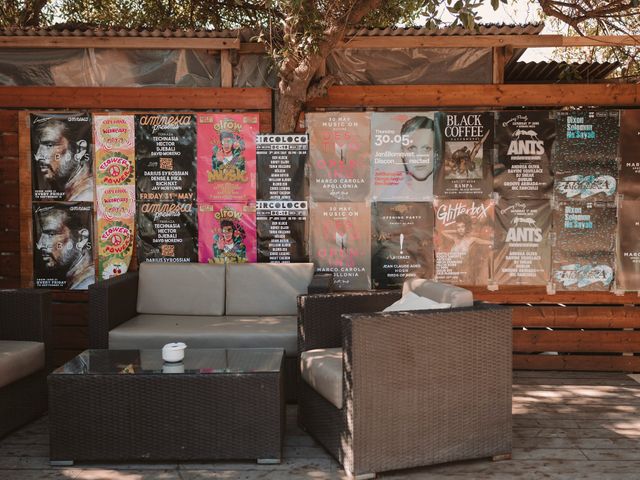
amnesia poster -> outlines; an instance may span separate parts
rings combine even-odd
[[[338,290],[366,290],[370,288],[370,275],[371,253],[370,230],[371,221],[370,208],[367,203],[330,202],[313,204],[310,210],[310,261],[314,263],[319,272],[332,272],[334,276],[334,287]]]
[[[552,193],[553,175],[551,169],[551,156],[555,135],[555,122],[549,111],[507,111],[496,113],[496,130],[497,156],[494,161],[493,171],[494,177],[494,189],[502,198],[549,198]]]
[[[329,113],[310,113],[306,115],[307,129],[309,136],[309,165],[310,199],[316,202],[365,202],[370,196],[370,114],[362,112],[331,112]]]
[[[638,214],[640,211],[640,200],[628,200],[624,199],[619,202],[618,211],[618,224],[616,285],[618,289],[630,291],[640,291],[640,218]]]
[[[640,199],[640,110],[623,110],[621,114],[621,134],[620,145],[621,163],[619,188],[619,192],[626,199]]]
[[[437,197],[458,198],[486,198],[491,195],[493,187],[492,175],[493,131],[493,113],[463,112],[437,112],[436,117],[436,172],[434,188],[434,192]]]
[[[406,278],[418,277],[428,279],[433,278],[434,270],[433,237],[433,204],[426,202],[377,202],[372,204],[371,260],[372,276],[372,283],[374,288],[387,288],[400,287]]]

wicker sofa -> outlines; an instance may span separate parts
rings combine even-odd
[[[21,290],[0,290],[0,438],[8,433],[43,414],[47,408],[47,398],[46,375],[50,372],[52,364],[51,345],[51,293],[43,290],[23,289]]]
[[[284,264],[181,264],[144,262],[137,271],[96,283],[89,288],[90,317],[89,332],[90,348],[129,349],[159,349],[168,342],[183,341],[190,348],[283,348],[285,352],[285,395],[288,400],[295,400],[299,376],[297,366],[297,295],[302,294],[331,291],[332,275],[314,273],[314,265],[310,263]]]
[[[402,296],[396,291],[306,295],[299,298],[299,345],[302,373],[298,411],[300,425],[318,440],[344,467],[348,474],[361,478],[371,478],[377,472],[483,457],[507,458],[511,451],[511,373],[511,308],[476,303],[471,306],[442,310],[384,313],[380,312]],[[405,287],[405,291],[414,288],[436,292],[436,301],[450,303],[454,306],[468,304],[468,298],[462,293],[462,302],[455,301],[462,289],[417,280]]]

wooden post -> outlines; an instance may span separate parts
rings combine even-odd
[[[20,244],[20,286],[24,288],[33,287],[33,239],[32,216],[32,191],[30,130],[30,118],[29,113],[22,110],[19,114],[19,126],[18,130],[19,140],[19,176]]]
[[[495,47],[492,49],[493,57],[493,65],[492,84],[504,84],[505,64],[505,47]]]
[[[233,87],[233,67],[231,63],[230,55],[229,50],[220,50],[221,66],[221,87]]]

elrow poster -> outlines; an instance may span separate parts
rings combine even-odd
[[[364,202],[369,198],[370,188],[370,115],[366,113],[344,112],[333,112],[329,113],[310,113],[306,115],[307,129],[310,138],[309,165],[310,199],[316,202]]]
[[[310,261],[316,265],[316,269],[321,272],[332,272],[334,276],[334,287],[338,290],[366,290],[370,288],[370,275],[371,253],[370,230],[371,218],[369,205],[363,202],[359,203],[334,202],[330,203],[317,203],[310,208]]]
[[[553,176],[551,169],[551,154],[555,137],[555,120],[551,118],[551,112],[545,111],[506,111],[496,113],[496,140],[498,151],[497,157],[494,162],[494,189],[502,198],[549,198],[552,192]]]
[[[171,201],[194,202],[196,198],[196,115],[177,113],[175,114],[144,114],[135,116],[136,137],[135,141],[136,171],[136,189],[138,201]]]
[[[230,202],[244,203],[256,200],[256,147],[255,140],[259,126],[258,114],[225,114],[204,113],[197,116],[197,152],[198,157],[197,180],[197,195],[199,203]]]
[[[551,205],[549,200],[543,199],[499,199],[495,211],[493,282],[498,285],[547,285],[550,276],[551,266],[551,243],[550,239],[551,225]]]
[[[434,144],[435,136],[435,112],[396,112],[394,113],[371,113],[371,176],[372,180],[371,191],[372,200],[383,201],[411,201],[416,202],[433,201]]]
[[[620,148],[621,162],[619,192],[626,199],[640,199],[640,110],[623,110],[621,116],[621,131]]]
[[[433,238],[433,204],[425,202],[377,202],[372,204],[371,261],[372,267],[372,283],[374,288],[389,288],[402,286],[405,279],[414,277],[427,278],[432,278],[434,271]]]
[[[437,112],[436,117],[436,137],[437,141],[435,193],[438,197],[459,198],[471,197],[478,198],[486,198],[490,196],[493,188],[492,173],[492,160],[494,129],[493,114],[489,112],[482,113],[474,112]]]
[[[554,155],[554,164],[565,167],[571,164],[594,165],[604,162],[609,162],[616,159],[618,155],[618,146],[620,131],[619,110],[573,110],[556,112],[557,143]]]
[[[621,200],[618,208],[617,245],[617,255],[616,284],[618,289],[623,290],[640,291],[640,200]]]
[[[256,220],[255,207],[248,204],[217,203],[213,204],[198,204],[198,235],[199,241],[198,255],[200,263],[241,263],[256,262],[257,257],[256,246]]]
[[[436,268],[435,277],[437,281],[465,285],[488,285],[490,280],[493,240],[494,205],[491,200],[451,199],[453,200],[437,199],[434,204],[435,215],[434,243]]]
[[[552,252],[552,279],[556,290],[609,290],[614,279],[616,215],[615,204],[600,202],[561,202],[553,213],[553,228],[556,240]]]

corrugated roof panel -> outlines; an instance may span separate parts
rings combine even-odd
[[[571,63],[550,61],[552,62],[514,62],[507,65],[505,75],[505,83],[553,83],[577,81],[584,82],[604,80],[612,72],[620,66],[620,62],[615,62]]]

